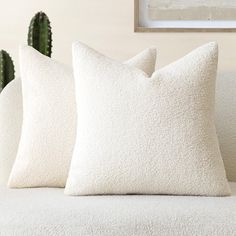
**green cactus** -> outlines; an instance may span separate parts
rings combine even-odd
[[[14,79],[14,73],[15,73],[14,69],[14,65],[12,60],[10,56],[6,51],[2,50],[0,52],[0,93],[6,85],[11,81]]]
[[[50,23],[49,19],[45,13],[43,12],[38,12],[32,19],[30,23],[28,34],[28,45],[31,46],[37,50],[41,53],[49,57],[51,57],[52,49],[52,35]]]

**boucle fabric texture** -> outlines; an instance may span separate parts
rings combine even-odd
[[[224,71],[219,73],[217,77],[216,90],[216,126],[219,139],[220,147],[228,179],[236,182],[236,131],[236,124],[235,120],[236,114],[236,101],[235,97],[236,91],[236,81],[235,79],[236,75],[235,71]],[[18,78],[10,82],[8,86],[4,89],[0,95],[0,172],[0,184],[5,184],[9,176],[16,155],[21,132],[22,118],[22,106],[21,83]],[[150,71],[148,68],[146,72]]]
[[[226,178],[215,129],[214,118],[214,108],[215,80],[217,68],[218,50],[216,43],[208,43],[175,62],[157,71],[150,77],[139,70],[117,62],[108,58],[80,43],[75,43],[73,49],[73,59],[77,108],[77,137],[70,170],[66,186],[65,193],[73,195],[108,194],[177,194],[222,196],[231,194]]]
[[[227,177],[230,181],[236,181],[236,129],[236,124],[235,120],[236,114],[236,101],[235,97],[236,91],[236,82],[235,78],[236,76],[235,72],[229,72],[225,71],[218,74],[216,86],[216,126],[222,155],[225,166]],[[0,95],[0,172],[0,184],[6,184],[8,178],[16,155],[21,132],[22,118],[22,106],[21,83],[18,78],[10,82],[8,86],[4,89]]]
[[[72,70],[66,66],[51,59],[39,53],[31,47],[24,46],[20,48],[20,64],[22,85],[23,103],[23,118],[22,131],[17,156],[12,170],[10,176],[8,184],[11,187],[40,187],[44,186],[51,187],[64,187],[66,182],[74,144],[75,140],[76,126],[76,110],[74,90],[74,82]],[[151,48],[142,52],[133,58],[126,62],[130,66],[136,66],[141,69],[144,69],[147,74],[153,73],[155,66],[155,49]],[[8,150],[4,159],[15,160],[15,147],[12,153]]]
[[[0,213],[0,234],[2,236],[30,236],[34,235],[43,236],[117,236],[180,236],[235,236],[236,228],[236,183],[230,183],[232,190],[232,196],[228,197],[204,197],[182,196],[145,195],[113,196],[90,196],[70,197],[63,195],[63,189],[45,188],[21,189],[8,189],[4,187],[0,187]]]
[[[9,177],[10,172],[16,156],[19,141],[21,132],[22,118],[22,101],[21,86],[21,82],[19,78],[16,78],[7,85],[4,89],[0,95],[0,184],[6,184]]]
[[[219,139],[220,147],[225,166],[227,176],[230,181],[236,181],[236,95],[236,71],[225,71],[220,73],[217,79],[216,94],[216,126]]]

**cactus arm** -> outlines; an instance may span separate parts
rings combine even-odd
[[[52,49],[52,34],[51,29],[50,22],[46,14],[42,12],[38,12],[32,19],[30,23],[28,34],[28,45],[30,45],[43,54],[49,57],[51,57]]]
[[[15,74],[13,61],[12,60],[10,56],[6,51],[2,50],[0,52],[0,93],[6,85],[11,81],[14,79],[14,74]]]

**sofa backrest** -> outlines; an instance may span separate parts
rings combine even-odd
[[[236,182],[236,71],[232,71],[230,72],[221,72],[218,74],[216,86],[216,126],[219,139],[220,147],[226,170],[228,179]]]
[[[19,141],[21,132],[22,118],[22,102],[21,85],[21,81],[17,78],[9,83],[2,92],[0,96],[0,184],[5,184],[7,181],[9,175],[16,156]]]
[[[218,74],[216,89],[216,124],[219,141],[228,179],[236,182],[236,71],[234,72],[223,72]],[[22,117],[22,103],[21,84],[20,79],[16,79],[7,85],[7,87],[2,92],[0,96],[0,184],[6,184],[9,175],[16,156],[21,131]]]

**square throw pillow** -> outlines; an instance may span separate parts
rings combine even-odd
[[[51,59],[41,54],[29,46],[20,47],[20,64],[22,85],[23,107],[23,118],[22,131],[17,156],[12,170],[10,176],[8,184],[11,187],[64,187],[66,182],[73,149],[75,141],[76,125],[76,110],[74,90],[74,82],[72,70],[66,66]],[[135,67],[139,68],[149,75],[154,71],[156,58],[156,50],[151,48],[142,52],[126,62],[127,67]],[[6,151],[6,158],[14,159],[13,153]]]
[[[73,62],[75,79],[77,110],[77,137],[70,170],[66,186],[65,193],[71,195],[112,194],[174,194],[224,196],[230,194],[229,188],[218,144],[214,121],[214,107],[215,81],[217,66],[218,51],[216,43],[210,43],[199,48],[175,62],[157,71],[150,77],[141,71],[110,59],[80,43],[76,43],[73,48]]]

